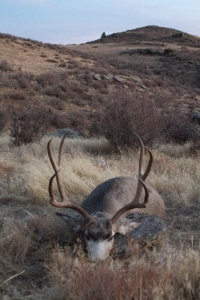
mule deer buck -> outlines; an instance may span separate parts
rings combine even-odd
[[[80,214],[69,214],[55,213],[60,217],[70,226],[71,230],[82,237],[84,243],[89,256],[92,260],[97,259],[104,260],[109,256],[114,244],[115,233],[119,233],[123,235],[133,230],[141,224],[134,222],[124,217],[134,211],[141,212],[151,215],[164,216],[165,212],[165,207],[162,199],[154,188],[144,182],[151,171],[153,160],[153,155],[149,148],[145,147],[139,136],[135,134],[140,144],[140,152],[138,180],[128,177],[116,177],[108,180],[98,185],[84,201],[81,206],[72,203],[67,197],[64,189],[61,172],[61,161],[64,143],[66,135],[63,138],[60,144],[59,153],[57,163],[53,156],[51,148],[51,139],[48,143],[47,149],[49,158],[55,173],[51,178],[49,182],[49,186],[50,204],[55,207],[62,208],[71,208]],[[56,177],[59,192],[63,202],[56,201],[53,189],[53,181]],[[141,173],[144,149],[148,151],[149,159],[145,172]]]

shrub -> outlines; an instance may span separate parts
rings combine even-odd
[[[39,85],[40,84],[43,88],[44,87],[48,85],[53,86],[51,85],[59,83],[59,80],[58,75],[54,74],[50,72],[46,72],[48,73],[44,73],[35,77],[35,79]]]
[[[174,54],[174,50],[169,48],[166,48],[164,51],[164,53],[167,57],[167,55],[171,55]]]
[[[46,62],[55,63],[56,63],[58,62],[54,59],[46,59]]]
[[[104,31],[101,35],[101,39],[106,37],[106,33]]]
[[[86,112],[78,110],[74,110],[67,113],[59,114],[61,113],[55,113],[55,114],[51,116],[51,125],[55,126],[57,128],[68,128],[80,131],[80,132],[84,132],[86,129],[88,125],[87,116]]]
[[[10,120],[11,118],[10,127],[10,136],[13,138],[12,141],[15,146],[20,146],[23,144],[29,144],[41,139],[44,134],[46,133],[48,126],[49,116],[49,112],[45,109],[40,107],[36,108],[29,107],[29,108],[22,110],[16,110],[14,107],[10,108]]]
[[[6,61],[8,60],[2,60],[0,64],[0,70],[7,72],[8,71],[12,71],[12,66]]]
[[[26,94],[23,92],[19,91],[15,91],[10,93],[7,95],[11,100],[26,100]]]
[[[170,141],[182,144],[188,141],[192,140],[196,142],[199,138],[198,137],[198,132],[197,132],[195,124],[191,123],[190,118],[187,113],[179,108],[175,108],[171,113],[165,117],[165,133],[166,139],[168,142]]]
[[[5,111],[4,110],[0,110],[0,134],[2,132],[6,124],[7,119],[5,113]]]
[[[21,71],[16,73],[11,77],[16,80],[17,80],[18,84],[19,87],[23,89],[31,87],[30,86],[30,82],[33,80],[34,76],[32,73],[24,72]]]
[[[55,109],[60,110],[64,110],[65,106],[63,100],[60,99],[55,97],[51,97],[51,98],[49,102],[50,106],[51,104]]]
[[[135,145],[135,137],[133,132],[137,133],[142,139],[145,145],[153,145],[158,139],[162,135],[163,124],[161,115],[154,105],[151,99],[147,96],[142,98],[139,94],[135,93],[134,95],[127,93],[120,89],[112,98],[109,105],[107,106],[105,114],[101,123],[101,129],[103,134],[116,148],[123,147],[129,147]]]

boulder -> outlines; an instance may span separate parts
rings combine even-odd
[[[141,87],[136,89],[138,92],[141,92],[143,93],[147,90],[145,89]]]
[[[107,80],[111,80],[112,78],[112,76],[110,75],[103,75],[103,77],[102,75],[103,79]]]
[[[50,136],[48,137],[54,136],[52,137],[57,137],[62,138],[67,132],[67,138],[72,138],[70,139],[77,138],[82,138],[84,137],[80,135],[80,133],[71,129],[65,128],[61,129],[60,129],[53,131],[55,132],[47,133],[46,132],[45,136]]]
[[[136,83],[143,84],[142,80],[137,76],[130,76],[130,79],[136,82]]]
[[[152,250],[152,248],[158,248],[162,245],[163,235],[166,227],[165,223],[161,217],[155,216],[148,216],[142,215],[144,216],[138,218],[137,214],[135,214],[131,217],[131,221],[136,222],[142,222],[139,226],[132,230],[128,233],[124,235],[116,235],[114,243],[113,251],[113,255],[117,258],[126,258],[132,255],[137,254],[148,249]]]
[[[113,77],[116,81],[121,82],[122,82],[122,83],[126,81],[127,80],[122,77],[124,76],[118,75],[117,75]]]
[[[101,75],[99,74],[94,74],[93,77],[96,81],[97,80],[101,81]]]

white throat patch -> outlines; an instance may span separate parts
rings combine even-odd
[[[91,241],[93,240],[87,241],[87,248],[89,256],[91,260],[100,259],[98,260],[103,260],[109,257],[110,252],[113,246],[114,240],[114,238],[109,241],[107,240]]]

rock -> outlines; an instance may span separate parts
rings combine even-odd
[[[101,75],[99,74],[94,74],[93,77],[96,81],[97,80],[101,81]]]
[[[60,129],[53,131],[55,132],[47,133],[46,132],[45,136],[50,136],[62,138],[67,132],[67,138],[72,138],[70,139],[77,138],[82,138],[84,137],[80,135],[79,132],[75,131],[71,129],[65,128],[61,129]]]
[[[102,75],[103,79],[107,80],[111,80],[112,78],[112,76],[110,75],[103,75],[103,77]]]
[[[35,80],[31,81],[31,84],[35,86],[39,85],[37,84],[39,83]]]
[[[129,87],[127,85],[123,84],[123,86],[125,89],[129,89]]]
[[[115,237],[114,250],[114,256],[118,257],[122,257],[126,258],[132,255],[136,252],[148,249],[157,248],[161,245],[163,233],[166,226],[164,220],[157,216],[144,216],[142,220],[138,220],[136,215],[136,221],[133,215],[133,221],[132,218],[130,219],[134,222],[143,221],[139,226],[132,230],[128,233],[124,235],[119,235]]]
[[[200,102],[200,96],[197,95],[195,98],[195,100]]]
[[[143,92],[143,94],[146,90],[143,88],[137,88],[136,90],[139,92]]]
[[[119,75],[119,77],[126,80],[130,80],[130,76],[124,75]]]
[[[137,83],[142,84],[143,84],[142,80],[137,76],[130,76],[130,80],[131,79]]]
[[[113,77],[116,81],[121,82],[122,82],[122,83],[126,81],[121,75],[118,75]]]

